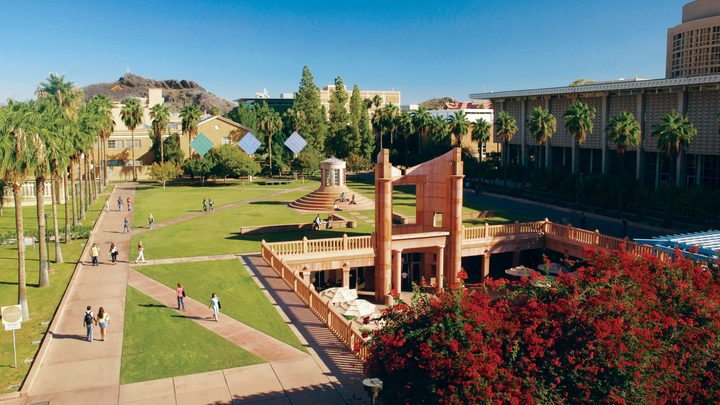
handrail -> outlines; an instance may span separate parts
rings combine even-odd
[[[352,250],[357,250],[372,249],[372,236],[370,235],[351,237],[345,235],[339,238],[309,239],[305,238],[297,241],[275,242],[266,244],[276,255],[283,256],[318,253],[337,252]]]

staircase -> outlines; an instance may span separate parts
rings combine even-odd
[[[337,201],[338,206],[344,211],[359,211],[374,210],[374,202],[358,193],[355,193],[351,190],[347,188],[340,190],[327,188],[323,190],[319,189],[301,198],[290,203],[289,207],[305,212],[328,212],[333,211],[334,204],[339,197],[340,193],[344,192],[347,199],[344,203]],[[355,195],[355,200],[356,204],[350,204],[353,194]]]

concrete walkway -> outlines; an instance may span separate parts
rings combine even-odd
[[[130,235],[120,233],[126,212],[110,211],[100,219],[91,241],[98,244],[101,254],[100,267],[89,266],[90,257],[82,257],[85,263],[77,269],[79,273],[68,288],[72,288],[66,304],[58,309],[58,323],[52,325],[48,333],[52,336],[48,348],[29,391],[30,403],[48,401],[52,404],[107,404],[117,402],[119,387],[126,288],[128,273],[127,255],[129,251]],[[96,340],[92,343],[85,341],[85,329],[82,324],[86,305],[91,305],[94,313],[102,306],[110,316],[111,322],[104,342]],[[111,206],[118,196],[134,199],[134,185],[117,185],[110,198]],[[109,258],[109,247],[111,242],[115,243],[120,253],[120,263],[112,265]],[[99,328],[95,328],[95,340],[100,338]],[[132,222],[132,215],[127,215],[128,220]]]
[[[222,255],[218,255],[198,256],[178,258],[169,258],[148,260],[144,263],[133,263],[131,267],[138,267],[154,265],[169,264],[179,263],[196,262],[219,260],[224,260],[235,259],[241,256],[241,254],[224,254]]]
[[[213,320],[212,313],[207,304],[201,303],[187,296],[184,301],[186,311],[179,311],[183,316],[193,320],[200,325],[216,334],[221,336],[240,347],[268,361],[303,360],[308,355],[289,345],[221,313],[218,322]],[[129,285],[166,306],[175,309],[177,305],[175,290],[157,281],[134,270],[130,270],[128,281]]]
[[[259,201],[265,200],[269,198],[297,191],[308,189],[309,185],[288,189],[283,189],[276,192],[253,198],[224,205],[220,207],[216,207],[213,212],[218,212]],[[177,224],[189,221],[196,218],[210,214],[205,212],[194,212],[166,221],[156,223],[154,229],[158,229]],[[131,230],[132,235],[140,234],[151,230],[147,227],[144,227]]]

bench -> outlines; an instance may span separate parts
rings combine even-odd
[[[266,180],[265,182],[264,180],[264,185],[287,185],[291,183],[291,180]]]

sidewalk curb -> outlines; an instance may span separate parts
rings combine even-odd
[[[35,381],[53,338],[51,330],[59,324],[63,316],[65,307],[70,296],[74,290],[76,280],[79,273],[79,269],[83,267],[82,260],[87,254],[91,245],[100,222],[106,212],[101,207],[100,212],[95,221],[91,232],[87,240],[76,265],[64,292],[62,298],[55,311],[51,322],[48,327],[46,332],[43,337],[40,347],[33,360],[32,365],[22,384],[20,391],[11,398],[6,398],[0,395],[0,401],[8,399],[26,398]],[[117,184],[113,184],[106,201],[109,201],[110,197],[117,187]]]

